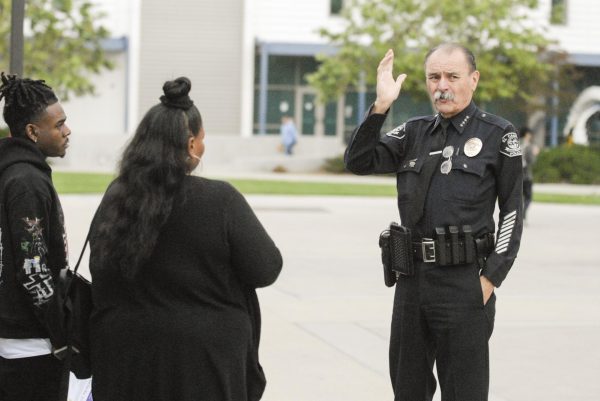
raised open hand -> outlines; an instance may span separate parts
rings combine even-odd
[[[372,111],[374,113],[385,113],[399,96],[402,84],[407,75],[405,74],[400,74],[395,80],[392,73],[394,58],[394,53],[392,49],[389,49],[378,66],[377,73],[376,99]]]

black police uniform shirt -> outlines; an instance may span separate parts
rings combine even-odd
[[[346,150],[345,163],[348,170],[358,175],[393,173],[397,174],[398,206],[402,225],[412,229],[414,239],[426,237],[432,238],[436,227],[471,225],[474,235],[478,237],[495,231],[494,212],[497,199],[500,211],[495,248],[489,256],[482,272],[496,287],[500,286],[511,267],[518,252],[522,229],[522,168],[521,151],[516,131],[510,122],[479,109],[472,101],[464,110],[451,118],[444,147],[452,146],[452,155],[442,157],[431,178],[429,189],[423,187],[423,178],[419,176],[427,158],[440,156],[430,152],[431,140],[442,120],[441,114],[413,118],[384,135],[379,135],[387,115],[381,114],[371,114],[355,129]],[[427,191],[424,203],[419,203],[417,193],[423,190]],[[452,167],[443,174],[440,164],[446,160]],[[424,215],[418,221],[414,221],[421,211]]]

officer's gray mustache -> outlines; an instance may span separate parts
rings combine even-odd
[[[450,92],[444,92],[437,90],[434,94],[434,99],[435,101],[440,100],[452,100],[454,99],[454,95]]]

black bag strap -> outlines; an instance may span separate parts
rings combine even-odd
[[[70,328],[68,324],[66,328],[67,346],[65,356],[63,360],[63,370],[61,376],[61,383],[59,389],[59,401],[68,401],[68,393],[70,373],[73,355],[73,351],[69,343],[71,338]],[[69,279],[65,292],[65,297],[63,302],[67,302],[71,289],[71,285],[80,265],[88,245],[93,226],[98,212],[96,211],[91,223],[83,246],[76,264]]]
[[[98,214],[99,209],[99,205],[90,223],[90,226],[83,246],[76,264],[73,270],[73,273],[77,273],[77,271],[79,268],[81,261],[82,260],[89,242],[92,230]]]
[[[83,246],[76,264],[73,270],[73,273],[77,273],[78,270],[82,259],[85,253],[87,246],[89,242],[92,226],[91,224],[88,232]]]

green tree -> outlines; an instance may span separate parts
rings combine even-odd
[[[442,42],[458,42],[470,48],[476,56],[477,65],[482,77],[476,93],[476,100],[481,103],[501,98],[538,107],[545,107],[538,97],[551,95],[553,86],[549,84],[564,59],[556,49],[556,45],[545,36],[526,13],[537,7],[538,0],[349,0],[342,12],[344,29],[335,31],[322,29],[320,33],[340,50],[335,56],[320,57],[321,64],[316,72],[308,76],[309,83],[317,88],[323,100],[335,99],[350,87],[359,88],[361,73],[367,85],[375,85],[376,67],[389,47],[395,51],[394,74],[407,73],[408,77],[403,85],[402,91],[416,98],[425,98],[423,58],[429,49]]]
[[[107,58],[101,46],[101,41],[109,36],[109,31],[97,22],[104,16],[97,11],[90,1],[82,0],[26,0],[24,28],[25,35],[24,52],[24,76],[39,79],[45,79],[57,92],[64,101],[70,94],[79,95],[95,92],[91,77],[104,69],[112,69],[112,64]],[[8,71],[9,61],[11,0],[0,0],[0,71]]]

